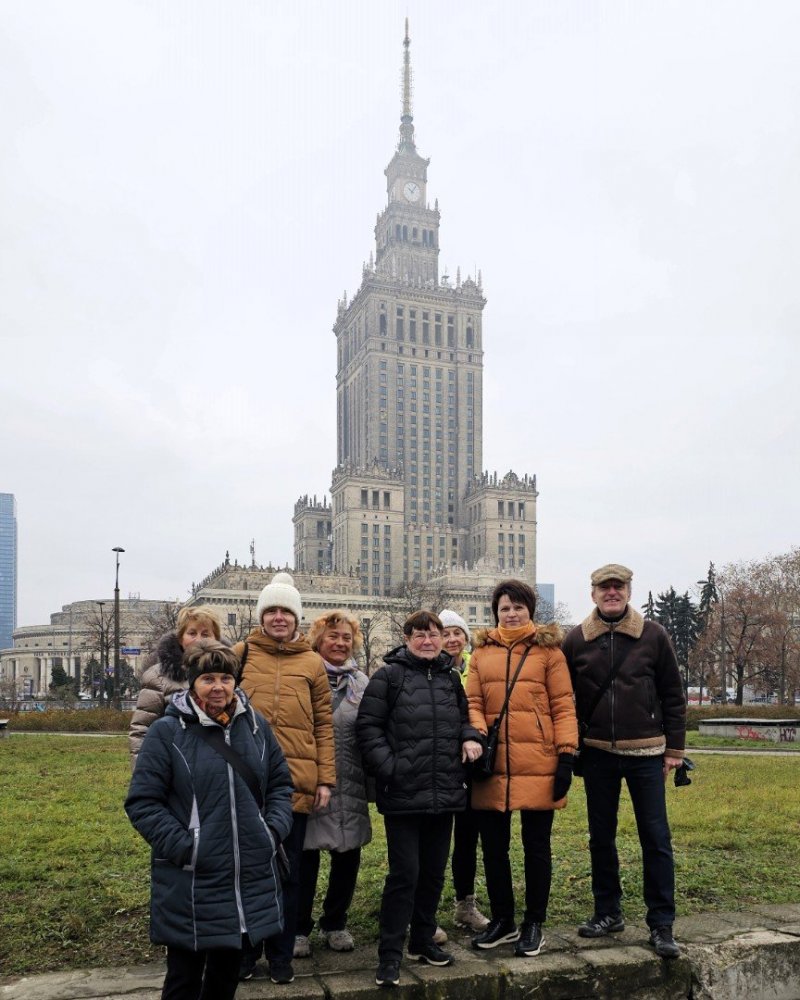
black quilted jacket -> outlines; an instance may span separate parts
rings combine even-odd
[[[482,736],[469,724],[467,704],[460,680],[452,671],[449,656],[443,653],[433,661],[416,658],[403,645],[384,656],[385,665],[377,670],[370,680],[361,701],[356,726],[357,737],[366,769],[376,779],[378,808],[381,813],[433,814],[464,809],[466,804],[465,774],[461,761],[462,743],[470,738],[482,742]]]

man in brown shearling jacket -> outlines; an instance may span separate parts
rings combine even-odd
[[[642,850],[644,891],[650,940],[659,956],[672,959],[680,954],[671,932],[675,916],[673,859],[664,785],[670,770],[681,766],[685,742],[686,709],[681,678],[670,638],[660,623],[645,620],[630,604],[632,571],[620,564],[607,564],[591,575],[593,612],[567,635],[563,649],[571,674],[582,741],[581,764],[587,801],[595,914],[577,929],[580,936],[594,938],[623,930],[622,897],[616,841],[617,818],[622,780],[626,781],[633,806]]]

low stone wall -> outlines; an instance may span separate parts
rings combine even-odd
[[[798,719],[739,718],[702,719],[699,723],[699,732],[703,735],[711,735],[742,739],[780,743],[798,743]]]

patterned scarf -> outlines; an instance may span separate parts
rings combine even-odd
[[[333,689],[338,689],[343,679],[347,682],[347,689],[345,700],[351,704],[357,706],[361,700],[364,691],[356,689],[356,678],[358,671],[356,661],[352,658],[342,665],[338,666],[331,664],[323,658],[324,665]]]
[[[226,727],[231,721],[234,715],[236,705],[238,701],[237,697],[234,693],[232,701],[225,706],[217,708],[212,706],[200,699],[194,690],[191,690],[190,695],[197,706],[210,718],[220,725]]]

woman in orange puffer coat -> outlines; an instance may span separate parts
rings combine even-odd
[[[533,590],[522,580],[502,581],[493,592],[491,605],[497,628],[476,634],[467,685],[471,725],[485,734],[501,711],[508,689],[523,656],[524,662],[509,699],[509,707],[501,724],[493,776],[473,784],[471,805],[478,811],[492,919],[485,931],[473,937],[473,948],[484,950],[515,941],[515,955],[531,957],[538,954],[544,942],[542,927],[546,917],[552,873],[550,838],[555,808],[564,808],[572,774],[572,760],[579,739],[570,676],[560,645],[562,634],[558,625],[533,625],[536,599]],[[521,927],[517,929],[509,853],[512,811],[520,810],[525,866],[525,912]]]

